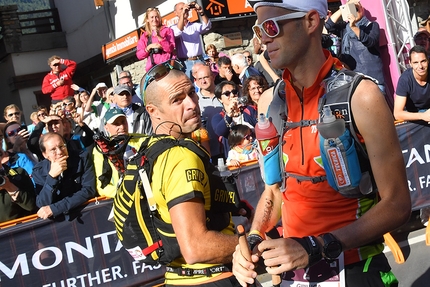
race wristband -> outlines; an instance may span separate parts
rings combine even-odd
[[[305,249],[308,254],[308,264],[305,268],[310,267],[318,262],[322,259],[322,254],[321,247],[315,236],[308,236],[306,237],[300,238],[294,237],[290,237],[288,238],[292,239],[297,242]]]

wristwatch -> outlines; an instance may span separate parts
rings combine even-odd
[[[322,253],[323,257],[327,260],[332,261],[338,257],[342,252],[342,245],[340,241],[333,235],[330,233],[327,233],[319,235],[323,240],[324,244]]]

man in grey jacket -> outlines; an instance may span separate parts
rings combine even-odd
[[[129,129],[129,132],[135,133],[146,134],[152,134],[152,127],[151,120],[144,106],[139,106],[138,104],[132,103],[132,92],[131,88],[127,85],[119,85],[114,88],[114,98],[113,100],[115,104],[110,106],[122,109],[125,115],[126,115]]]

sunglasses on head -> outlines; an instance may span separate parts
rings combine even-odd
[[[18,134],[18,132],[22,130],[22,129],[23,128],[19,127],[13,130],[8,131],[7,134],[8,137],[12,137]]]
[[[144,75],[145,78],[143,87],[143,91],[145,91],[149,85],[150,84],[155,80],[157,81],[161,79],[167,75],[171,70],[175,70],[184,71],[185,69],[183,65],[179,62],[173,59],[154,66]]]
[[[226,91],[221,94],[222,95],[227,96],[225,97],[230,97],[231,93],[232,94],[235,96],[239,95],[238,94],[238,91],[235,89],[231,90],[233,91]]]
[[[280,31],[279,24],[276,22],[289,19],[296,19],[304,17],[307,13],[303,12],[294,12],[292,13],[281,16],[267,19],[261,24],[257,24],[252,27],[252,29],[259,40],[260,39],[262,38],[262,31],[265,31],[264,32],[268,37],[273,38],[279,35]]]
[[[15,113],[11,113],[6,116],[11,117],[15,115],[15,116],[19,116],[20,114],[20,112],[13,112]]]

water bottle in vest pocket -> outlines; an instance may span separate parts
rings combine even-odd
[[[344,133],[340,137],[334,138],[325,138],[320,135],[320,148],[323,165],[327,175],[327,180],[331,187],[346,197],[353,197],[353,198],[362,196],[359,187],[362,176],[360,165],[354,141],[348,129],[345,129]]]

